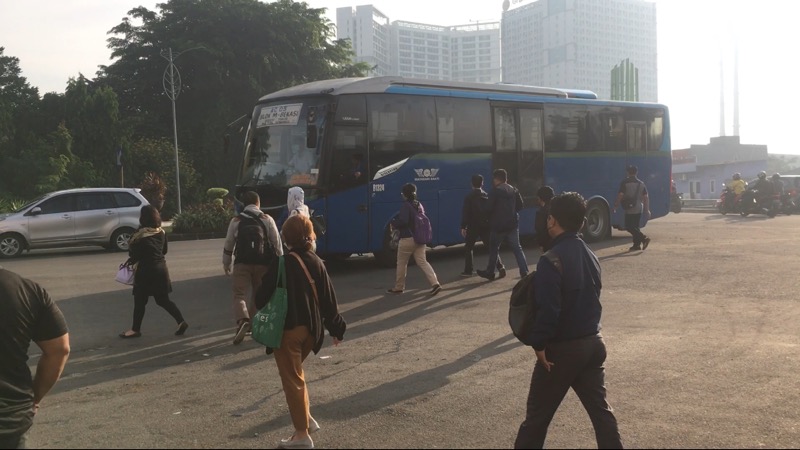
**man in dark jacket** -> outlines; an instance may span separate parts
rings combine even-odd
[[[507,183],[507,172],[503,169],[498,169],[493,172],[494,188],[489,195],[485,211],[489,214],[490,238],[490,258],[485,271],[477,270],[478,275],[489,280],[495,280],[494,271],[499,259],[499,249],[502,242],[507,241],[517,260],[521,278],[528,274],[527,262],[519,241],[519,233],[518,229],[519,217],[518,213],[522,208],[523,204],[521,195],[517,189]],[[503,279],[506,270],[501,270],[498,277]]]
[[[644,234],[640,229],[641,218],[643,213],[648,220],[651,215],[649,207],[649,197],[646,185],[637,176],[638,170],[636,166],[628,166],[626,170],[628,176],[621,182],[613,209],[614,213],[618,207],[622,204],[625,214],[625,228],[633,237],[633,244],[629,251],[645,250],[649,246],[651,239]],[[626,206],[626,201],[629,202]]]
[[[585,222],[586,202],[580,194],[572,192],[553,197],[547,222],[548,231],[554,239],[549,257],[543,256],[539,260],[534,281],[534,291],[538,309],[535,322],[526,341],[533,346],[537,359],[532,376],[527,404],[526,418],[520,427],[515,443],[515,448],[543,448],[549,424],[570,387],[574,390],[589,415],[595,430],[598,448],[622,448],[617,422],[611,407],[607,402],[604,380],[604,362],[606,358],[606,348],[600,332],[600,321],[602,308],[600,303],[601,273],[598,259],[577,234]]]
[[[488,216],[484,210],[484,206],[488,201],[488,194],[482,189],[483,185],[483,176],[479,174],[472,175],[472,191],[465,197],[462,210],[461,234],[465,239],[465,266],[461,277],[469,277],[473,275],[473,251],[478,238],[487,246],[490,244],[490,236]],[[505,269],[498,255],[496,267],[504,275]]]

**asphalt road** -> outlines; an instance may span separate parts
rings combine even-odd
[[[800,314],[797,275],[800,270],[800,217],[763,218],[679,213],[654,221],[644,230],[654,239],[646,252],[628,253],[628,234],[615,231],[612,241],[593,246],[603,265],[603,331],[608,347],[607,386],[626,447],[717,448],[797,447],[800,443],[800,384],[798,355]],[[201,447],[272,448],[292,431],[275,363],[252,340],[233,347],[229,280],[221,272],[221,240],[172,242],[168,256],[176,301],[191,325],[185,337],[173,337],[174,324],[165,312],[150,302],[140,340],[121,340],[116,335],[130,326],[133,304],[130,289],[112,281],[123,255],[96,250],[37,252],[2,265],[40,282],[51,292],[69,321],[73,352],[62,380],[42,404],[29,441],[32,447],[159,448]],[[334,349],[328,341],[320,354],[310,356],[305,365],[313,413],[323,429],[313,437],[318,447],[337,448],[496,448],[511,447],[524,411],[534,352],[518,343],[509,332],[506,319],[508,296],[518,274],[490,283],[477,278],[461,279],[462,247],[432,251],[429,258],[445,288],[432,298],[419,268],[409,267],[408,292],[399,296],[384,296],[394,277],[393,270],[377,268],[367,256],[330,267],[343,313],[349,324],[344,344]],[[595,447],[592,427],[576,396],[570,392],[552,422],[547,447]],[[529,264],[535,264],[539,251],[526,248]]]

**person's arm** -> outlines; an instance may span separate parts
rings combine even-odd
[[[277,256],[284,255],[283,246],[277,226],[274,220],[269,215],[265,215],[264,220],[268,233],[268,238]]]
[[[516,212],[518,212],[522,210],[524,206],[524,202],[520,192],[518,191],[520,190],[516,190],[516,194],[515,205]]]
[[[408,218],[410,205],[408,201],[404,201],[401,207],[398,215],[393,218],[392,223],[392,227],[399,229],[408,228],[409,226]]]
[[[647,218],[649,219],[651,215],[651,212],[649,206],[649,195],[646,187],[643,183],[642,186],[642,200],[643,204],[644,212]]]
[[[162,250],[162,254],[165,255],[168,253],[168,240],[167,236],[165,232],[163,232],[164,236],[163,246]]]
[[[231,273],[231,269],[236,238],[236,234],[238,226],[238,221],[235,217],[229,224],[223,248],[223,258],[222,262],[224,272],[227,276]]]
[[[70,353],[69,335],[68,333],[56,338],[37,342],[36,343],[42,351],[42,355],[38,363],[36,373],[33,381],[34,399],[34,412],[38,409],[39,404],[46,395],[60,378]]]
[[[613,207],[613,211],[611,212],[616,212],[616,210],[619,206],[624,195],[625,191],[625,180],[623,180],[620,185],[619,189],[618,190],[618,194],[616,198]]]
[[[469,219],[470,213],[470,209],[471,198],[472,194],[470,193],[465,197],[462,208],[462,215],[461,224],[460,228],[462,237],[465,237]]]
[[[542,256],[537,265],[534,290],[537,307],[536,319],[531,331],[529,341],[536,351],[542,351],[556,334],[561,310],[562,298],[561,286],[563,282],[563,278],[561,274],[547,257]]]
[[[325,269],[324,265],[320,265],[321,269],[320,274],[320,282],[318,291],[320,310],[324,325],[334,339],[334,344],[338,344],[338,342],[343,340],[346,329],[346,322],[339,312],[336,294],[330,277]]]

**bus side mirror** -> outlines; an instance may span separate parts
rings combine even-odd
[[[309,148],[316,149],[318,141],[317,128],[315,125],[308,125],[306,135],[306,147]]]
[[[225,134],[223,138],[223,151],[226,155],[228,153],[230,145],[230,136],[229,134]]]

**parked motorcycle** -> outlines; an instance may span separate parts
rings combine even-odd
[[[733,189],[729,187],[725,187],[716,203],[716,208],[720,214],[725,215],[728,213],[735,213],[740,212],[740,201],[737,201],[735,193]]]
[[[740,214],[744,217],[746,217],[751,214],[763,214],[769,217],[775,217],[781,208],[779,196],[772,196],[768,198],[761,198],[759,202],[758,190],[753,189],[749,189],[741,194]]]
[[[670,211],[674,213],[679,213],[682,211],[683,201],[683,193],[673,192],[671,194]]]

